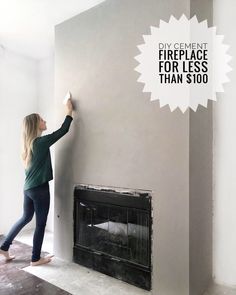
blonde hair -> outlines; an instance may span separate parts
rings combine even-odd
[[[31,161],[33,149],[33,143],[36,137],[38,137],[39,133],[39,128],[40,118],[39,114],[34,113],[27,116],[23,119],[22,141],[22,152],[21,156],[23,161],[24,166],[26,169],[29,165]]]

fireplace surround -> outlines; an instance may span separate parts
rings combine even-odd
[[[152,266],[151,262],[152,236],[152,218],[151,191],[145,190],[108,187],[81,184],[74,187],[74,237],[73,258],[74,262],[124,281],[147,290],[151,290],[151,274]]]

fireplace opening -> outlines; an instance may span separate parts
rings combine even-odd
[[[129,283],[147,290],[151,290],[151,243],[152,225],[151,202],[151,191],[122,189],[85,185],[77,185],[74,189],[74,237],[73,260],[77,263],[122,280]]]

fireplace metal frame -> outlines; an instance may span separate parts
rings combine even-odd
[[[151,190],[132,189],[98,186],[83,184],[75,185],[74,192],[74,210],[73,214],[74,218],[74,223],[73,227],[74,231],[74,237],[73,258],[74,262],[124,281],[126,282],[147,290],[151,290],[152,280],[152,216]],[[83,201],[95,204],[108,204],[123,208],[134,208],[147,211],[149,216],[149,255],[148,259],[149,261],[148,266],[141,265],[125,259],[115,257],[106,253],[92,249],[83,245],[76,243],[79,234],[76,229],[76,221],[78,217],[77,203]],[[93,192],[98,192],[103,199],[98,201],[98,197]],[[131,198],[127,198],[128,195]]]

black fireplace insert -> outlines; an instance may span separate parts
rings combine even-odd
[[[151,197],[150,191],[134,190],[136,191],[96,187],[87,185],[77,185],[74,190],[74,237],[73,260],[77,263],[122,280],[147,290],[151,290],[151,236],[152,232]]]

